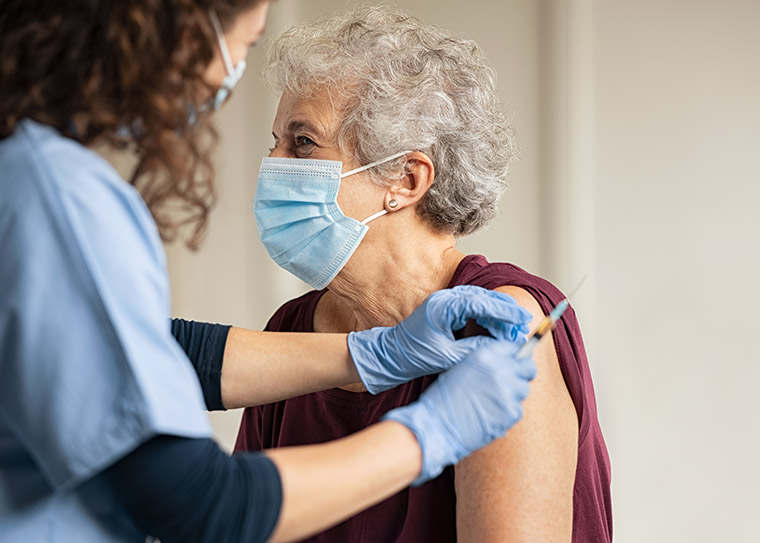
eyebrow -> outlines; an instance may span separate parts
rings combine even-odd
[[[308,121],[302,120],[292,120],[288,125],[288,130],[292,132],[302,129],[308,131],[315,133],[317,135],[321,136],[323,135],[319,129],[319,128],[314,125]]]
[[[325,139],[325,135],[314,125],[307,121],[303,120],[294,120],[287,124],[286,130],[288,134],[289,133],[298,132],[296,131],[303,130],[312,133],[316,137],[320,139]],[[274,132],[272,132],[273,137],[278,140],[279,136]]]

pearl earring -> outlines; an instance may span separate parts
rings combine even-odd
[[[394,199],[391,199],[388,203],[389,208],[394,209],[398,206],[398,202]]]

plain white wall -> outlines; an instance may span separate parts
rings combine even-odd
[[[409,0],[402,5],[421,19],[467,34],[482,45],[497,72],[502,100],[512,108],[523,159],[514,169],[499,219],[487,230],[461,242],[462,251],[483,253],[493,260],[508,260],[551,279],[566,290],[584,272],[590,278],[574,303],[586,337],[602,422],[612,461],[616,542],[671,542],[758,541],[754,518],[759,504],[760,407],[755,390],[760,377],[760,361],[754,345],[754,308],[760,306],[757,203],[760,199],[760,37],[760,2],[753,0],[572,0],[527,0],[450,2]],[[260,329],[279,304],[309,288],[273,265],[258,241],[251,211],[258,165],[271,142],[270,129],[276,103],[255,77],[261,53],[257,48],[249,59],[249,71],[218,119],[222,140],[218,156],[220,198],[204,248],[194,255],[177,245],[168,247],[174,315]],[[272,5],[268,26],[270,37],[295,23],[347,5],[338,0],[282,0]],[[220,441],[229,448],[234,442],[239,412],[211,416]]]
[[[757,353],[755,309],[760,302],[760,258],[758,252],[760,185],[760,2],[748,0],[700,1],[675,0],[601,1],[594,2],[594,150],[596,319],[595,370],[603,423],[612,457],[618,541],[760,541],[757,527],[760,445],[759,401],[760,357]]]

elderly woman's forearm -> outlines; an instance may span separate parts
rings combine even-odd
[[[261,332],[232,327],[228,335],[224,355],[221,377],[221,394],[225,408],[236,408],[269,403],[317,391],[359,382],[360,378],[349,353],[346,334],[321,334]]]

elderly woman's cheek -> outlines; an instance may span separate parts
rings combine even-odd
[[[385,189],[367,180],[346,178],[342,180],[337,199],[339,205],[344,214],[361,221],[383,209],[384,205],[383,198]]]

